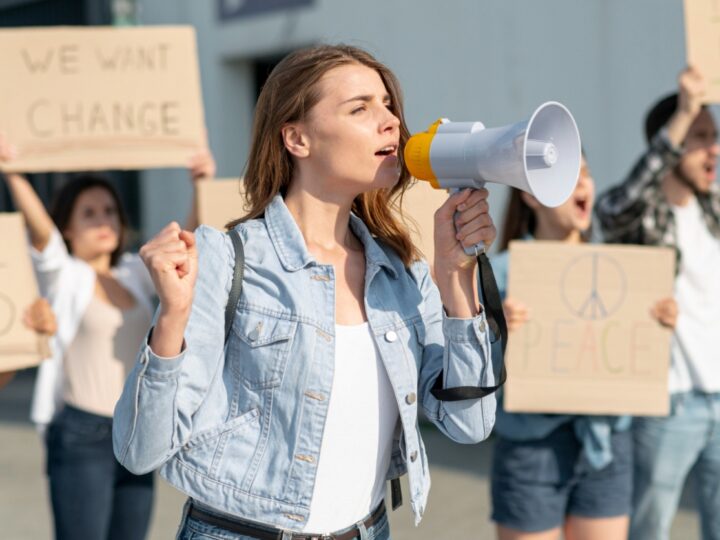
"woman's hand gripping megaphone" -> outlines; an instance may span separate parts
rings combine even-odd
[[[436,212],[434,232],[435,254],[436,261],[441,261],[452,266],[462,267],[474,265],[474,260],[467,257],[467,255],[477,256],[490,246],[496,237],[496,229],[489,213],[488,192],[486,188],[456,190]]]

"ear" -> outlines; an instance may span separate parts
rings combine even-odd
[[[305,158],[309,156],[310,151],[309,140],[303,128],[300,124],[294,123],[292,124],[287,124],[281,128],[281,133],[284,145],[290,154],[298,158]]]
[[[526,192],[521,191],[520,195],[524,203],[528,206],[533,210],[540,209],[541,205],[537,199],[532,195]]]

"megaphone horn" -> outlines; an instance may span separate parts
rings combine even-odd
[[[568,199],[575,187],[580,169],[581,147],[579,133],[574,119],[566,107],[556,102],[546,102],[536,109],[529,120],[497,128],[487,128],[480,122],[452,122],[446,119],[438,120],[425,132],[414,135],[407,142],[404,152],[406,166],[414,177],[428,181],[438,189],[480,188],[487,182],[499,183],[515,187],[530,193],[543,205],[551,207],[559,206]]]

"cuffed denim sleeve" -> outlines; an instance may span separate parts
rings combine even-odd
[[[175,454],[188,440],[192,432],[193,416],[207,395],[212,382],[222,368],[224,361],[224,314],[231,282],[234,263],[234,251],[227,235],[203,225],[196,232],[199,266],[191,314],[185,333],[186,348],[175,358],[162,358],[155,355],[146,341],[139,354],[138,361],[126,382],[123,392],[115,410],[113,433],[114,452],[119,461],[132,472],[139,474],[155,469]]]
[[[424,343],[423,354],[419,370],[419,380],[418,385],[421,404],[426,415],[447,436],[459,443],[475,443],[485,439],[491,432],[495,420],[496,399],[494,394],[478,399],[449,402],[440,401],[430,393],[438,377],[442,377],[443,388],[462,386],[492,386],[496,384],[491,359],[490,333],[484,312],[471,319],[450,318],[445,314],[438,290],[431,278],[426,264],[418,263],[411,268],[422,293],[425,307],[424,324]]]

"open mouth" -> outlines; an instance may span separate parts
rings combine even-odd
[[[579,212],[580,213],[584,215],[588,213],[589,211],[589,201],[585,198],[575,198],[574,201],[576,207]]]
[[[375,152],[375,155],[381,157],[394,156],[396,155],[398,146],[396,145],[388,145]]]

